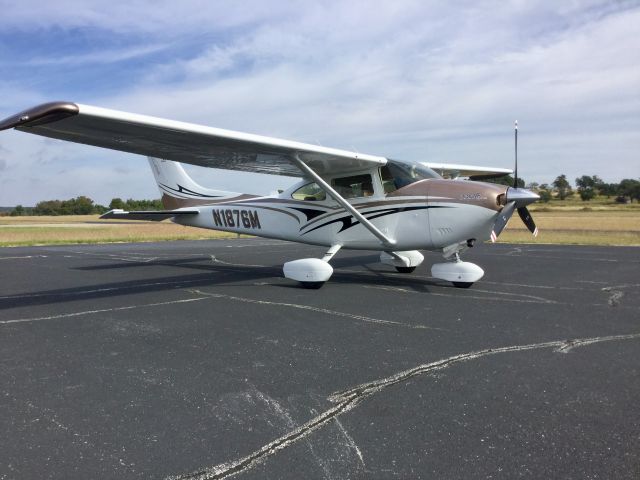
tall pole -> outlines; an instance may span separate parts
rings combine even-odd
[[[518,188],[518,183],[517,160],[518,146],[517,148],[518,142],[518,123],[516,119],[515,124],[515,161],[514,182],[514,188]]]

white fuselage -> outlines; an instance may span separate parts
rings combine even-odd
[[[319,201],[297,200],[291,195],[307,182],[303,181],[277,196],[246,198],[199,206],[200,214],[194,217],[176,217],[176,223],[198,227],[325,246],[340,245],[345,249],[389,250],[345,209],[330,198]],[[377,187],[371,196],[351,199],[350,203],[383,233],[395,241],[394,250],[435,250],[473,238],[482,241],[487,240],[496,215],[496,211],[477,205],[461,202],[459,198],[434,197],[419,195],[385,196]]]

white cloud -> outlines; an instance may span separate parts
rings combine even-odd
[[[137,47],[129,47],[117,49],[102,50],[98,50],[87,53],[52,57],[42,57],[29,59],[23,64],[28,66],[39,67],[51,65],[59,66],[66,65],[83,65],[85,66],[97,63],[115,63],[134,59],[162,51],[168,48],[171,44],[154,44]]]
[[[196,30],[200,33],[217,29],[235,28],[281,17],[289,13],[293,4],[252,0],[241,2],[230,0],[218,0],[214,2],[206,0],[185,0],[178,2],[171,0],[143,1],[135,0],[126,1],[100,0],[58,0],[54,2],[42,2],[38,0],[24,0],[17,2],[2,0],[0,4],[3,14],[0,20],[1,26],[22,30],[48,29],[57,28],[67,29],[82,28],[94,28],[111,31],[116,34],[145,34],[162,35],[166,37]]]
[[[638,126],[640,122],[640,41],[636,33],[640,20],[640,9],[622,3],[474,2],[453,7],[439,2],[329,2],[299,3],[256,2],[252,4],[201,2],[171,3],[151,9],[145,2],[135,2],[110,14],[101,2],[56,2],[56,10],[33,18],[33,8],[17,7],[0,24],[11,26],[33,20],[43,28],[53,24],[66,28],[93,27],[114,31],[114,35],[130,35],[139,21],[139,34],[129,56],[167,43],[158,39],[170,39],[181,54],[148,67],[143,75],[122,86],[118,94],[85,96],[79,90],[80,101],[129,111],[402,158],[504,166],[512,164],[512,121],[521,121],[521,172],[526,179],[549,183],[561,172],[571,177],[594,173],[609,181],[640,175]],[[103,197],[136,195],[129,177],[115,187],[132,188],[131,193],[108,193],[109,185],[92,182],[87,168],[87,182]],[[17,96],[22,106],[41,101],[41,93],[24,91]],[[132,180],[146,174],[146,162],[131,161]],[[100,152],[101,158],[117,167],[125,164],[124,157]],[[62,56],[70,62],[81,63],[84,54]],[[78,9],[77,16],[62,15],[72,7]],[[114,47],[113,59],[128,53]],[[12,101],[0,94],[3,109]],[[56,154],[53,150],[43,154],[51,160]],[[10,91],[0,85],[0,93],[10,95]]]

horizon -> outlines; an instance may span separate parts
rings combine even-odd
[[[71,197],[65,198],[53,198],[41,199],[32,205],[19,204],[11,205],[0,205],[0,211],[10,211],[19,205],[25,208],[35,208],[38,203],[50,201],[62,201],[71,200],[81,195]],[[115,199],[119,199],[125,202],[129,200],[138,201],[148,201],[161,200],[160,195],[156,197],[144,198],[122,197],[113,197],[107,202],[103,203],[96,201],[88,195],[87,197],[95,203],[93,204],[109,208],[109,204]],[[551,181],[539,183],[537,186],[531,187],[529,185],[534,182],[525,182],[525,188],[530,188],[535,191],[541,190],[540,186],[545,184],[549,187],[549,191],[553,192],[556,190],[552,184],[555,179],[563,174],[559,174]],[[577,194],[578,192],[575,182],[568,178],[567,179],[572,190],[572,195]],[[605,183],[618,184],[626,179],[620,179],[619,181],[609,182]],[[299,178],[295,178],[294,181],[299,181]],[[587,203],[591,200],[586,200],[583,202]],[[513,178],[513,176],[508,175],[508,177]],[[520,176],[518,180],[523,180]],[[636,178],[635,180],[640,180]]]

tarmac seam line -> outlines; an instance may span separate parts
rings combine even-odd
[[[196,298],[184,299],[178,300],[146,304],[126,306],[77,312],[40,317],[4,320],[0,320],[0,325],[35,322],[40,321],[67,318],[88,315],[100,313],[120,311],[152,307],[192,302],[209,299],[206,297],[200,297]]]
[[[25,259],[40,258],[47,258],[47,256],[45,255],[28,255],[26,256],[20,256],[4,257],[0,257],[0,261],[5,260]]]
[[[129,291],[145,287],[177,285],[176,289],[182,287],[180,286],[201,282],[202,280],[199,279],[195,280],[180,280],[164,282],[152,282],[129,285],[118,287],[109,287],[99,288],[68,292],[48,293],[41,293],[18,295],[12,295],[0,296],[0,300],[8,300],[47,297],[56,297],[77,296],[108,292],[120,291],[124,290]]]
[[[394,321],[381,319],[377,319],[360,315],[337,311],[306,305],[291,303],[268,301],[243,297],[239,297],[223,294],[207,292],[197,289],[188,289],[189,292],[199,295],[204,295],[210,297],[224,299],[246,303],[264,305],[279,306],[303,310],[307,310],[334,316],[350,318],[365,322],[386,325],[397,326],[414,329],[422,329],[445,330],[445,329],[420,325],[412,325]]]
[[[558,302],[528,295],[510,294],[524,297],[528,297],[532,299],[504,298],[505,294],[501,294],[504,297],[489,296],[482,296],[457,293],[455,294],[440,293],[431,291],[427,294],[433,296],[450,297],[454,297],[457,299],[469,299],[491,301],[496,301],[522,303],[545,304],[558,304]],[[363,288],[375,289],[414,294],[425,294],[422,292],[400,287],[383,286],[363,285]],[[485,290],[476,290],[480,292],[499,293]]]

